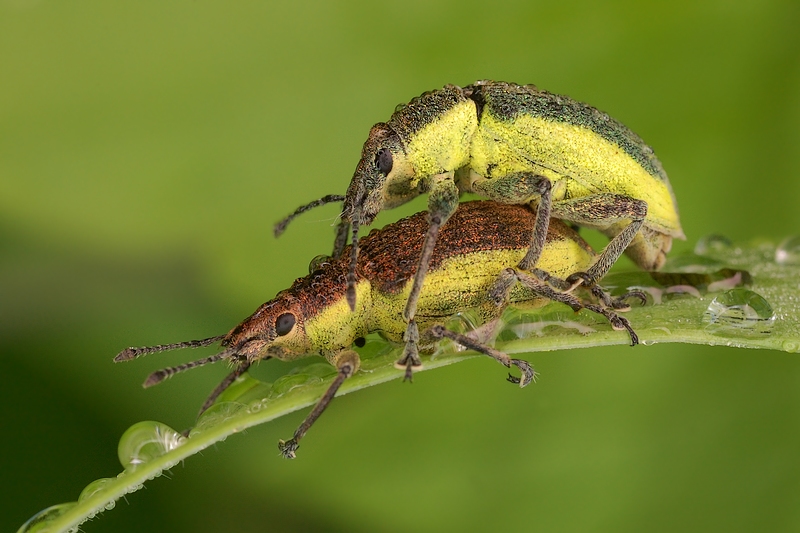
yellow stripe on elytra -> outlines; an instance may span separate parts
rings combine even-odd
[[[448,317],[462,310],[489,305],[488,294],[502,269],[516,266],[528,249],[484,251],[456,256],[446,260],[437,268],[427,273],[417,306],[416,319],[421,331],[439,320],[426,321],[424,317]],[[373,307],[370,313],[370,330],[381,330],[389,340],[400,341],[406,328],[402,315],[411,287],[410,280],[401,292],[394,294],[385,294],[374,288],[372,298]],[[548,243],[537,266],[558,277],[565,277],[577,271],[585,271],[596,257],[573,240],[557,240]]]
[[[368,333],[367,328],[368,317],[373,311],[371,286],[368,281],[362,280],[356,284],[356,311],[351,311],[344,295],[334,303],[321,309],[314,315],[306,318],[304,327],[311,346],[320,351],[339,350],[343,347],[349,347],[355,339]]]
[[[674,236],[679,232],[679,224],[671,193],[664,182],[648,173],[642,166],[618,146],[587,128],[523,114],[510,121],[500,119],[484,111],[480,129],[476,132],[471,151],[471,168],[480,175],[487,175],[489,163],[495,164],[491,175],[499,176],[514,172],[533,171],[547,177],[552,181],[567,180],[567,186],[553,189],[567,192],[571,198],[581,197],[600,192],[609,192],[626,195],[643,200],[648,204],[647,226]]]
[[[406,146],[407,155],[418,177],[435,175],[447,171],[451,171],[466,165],[469,160],[469,152],[471,139],[477,127],[477,115],[475,105],[471,100],[466,100],[445,112],[416,132]]]

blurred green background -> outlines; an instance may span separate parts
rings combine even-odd
[[[655,148],[670,175],[689,240],[675,249],[688,250],[701,235],[717,232],[736,240],[800,234],[798,151],[800,138],[800,5],[796,1],[658,2],[443,2],[265,2],[151,1],[131,2],[0,0],[0,480],[0,531],[13,531],[33,514],[52,504],[75,500],[87,482],[119,473],[116,440],[136,420],[158,419],[180,430],[191,425],[201,401],[227,371],[223,366],[203,368],[147,391],[139,386],[150,371],[195,357],[197,352],[176,352],[115,366],[111,359],[122,347],[173,342],[223,333],[305,272],[310,257],[330,250],[336,206],[316,210],[297,221],[279,241],[272,238],[271,225],[296,206],[328,193],[344,193],[371,124],[388,118],[395,106],[426,90],[486,78],[529,83],[591,103],[624,122]],[[175,468],[82,529],[86,531],[440,531],[444,530],[635,531],[796,531],[800,526],[800,359],[794,354],[681,345],[544,353],[530,357],[542,379],[524,393],[506,384],[496,363],[478,359],[418,376],[412,385],[394,382],[340,398],[312,430],[295,462],[278,458],[276,440],[290,436],[305,410],[237,436]],[[285,373],[290,366],[269,361],[254,372],[265,379]],[[425,207],[419,202],[380,216],[380,225]]]

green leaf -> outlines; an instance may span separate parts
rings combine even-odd
[[[648,293],[648,305],[635,307],[625,314],[644,345],[660,342],[678,342],[780,350],[795,353],[800,350],[800,239],[789,239],[779,246],[763,241],[739,247],[714,236],[701,240],[695,248],[698,253],[672,257],[664,270],[682,274],[671,277],[662,274],[655,279],[645,272],[612,273],[602,283],[616,295],[635,287]],[[70,531],[101,512],[112,509],[118,498],[134,491],[188,457],[236,433],[314,404],[327,388],[335,373],[327,363],[302,367],[268,384],[246,375],[233,384],[199,420],[187,438],[161,422],[139,422],[127,430],[119,442],[119,456],[124,469],[117,477],[93,481],[84,489],[77,502],[57,505],[40,512],[18,530],[25,533]],[[561,304],[551,304],[535,311],[508,310],[498,323],[477,330],[485,337],[496,338],[496,348],[512,354],[629,343],[627,331],[614,331],[604,318],[584,310],[576,314]],[[361,351],[362,369],[344,383],[338,396],[403,376],[393,365],[398,350],[373,337]],[[434,355],[424,360],[424,370],[431,370],[480,355],[456,350],[451,342],[443,341]],[[469,312],[462,314],[447,324],[451,328],[474,329]],[[747,271],[738,273],[722,270],[727,267]],[[313,446],[313,433],[307,443]]]

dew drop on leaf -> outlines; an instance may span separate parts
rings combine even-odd
[[[706,324],[706,330],[715,335],[730,335],[757,336],[769,334],[776,319],[776,315],[768,301],[756,292],[742,288],[736,288],[727,291],[714,298],[709,305],[704,314],[704,320]]]
[[[718,253],[726,251],[732,247],[732,242],[727,237],[717,234],[710,234],[699,239],[695,246],[694,253],[701,256]]]
[[[20,528],[17,533],[30,533],[43,532],[47,530],[49,523],[56,519],[74,507],[76,503],[72,502],[55,505],[47,508],[41,511],[32,517],[24,524]]]
[[[785,265],[800,265],[800,236],[793,236],[782,241],[775,251],[775,260],[778,264]]]
[[[306,374],[299,373],[295,374],[291,374],[280,377],[274,382],[270,394],[270,398],[276,398],[284,395],[293,389],[307,384],[311,381],[319,382],[319,378]]]
[[[138,466],[158,458],[178,447],[186,440],[181,434],[163,423],[151,421],[144,421],[133,425],[124,433],[120,439],[118,450],[118,456],[122,465],[126,469],[134,470]]]
[[[82,502],[104,491],[108,485],[108,484],[113,482],[114,480],[110,478],[101,478],[92,482],[85,487],[78,498],[78,502]]]
[[[238,402],[217,402],[210,407],[204,412],[200,416],[194,428],[191,429],[190,437],[194,437],[229,420],[237,415],[248,406]]]

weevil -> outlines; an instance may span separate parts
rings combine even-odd
[[[420,213],[371,233],[362,240],[355,273],[357,298],[356,312],[351,312],[346,298],[349,263],[347,256],[312,262],[314,271],[277,295],[225,335],[200,340],[142,348],[129,348],[117,354],[115,361],[127,361],[144,354],[180,348],[207,346],[221,341],[222,352],[206,358],[157,371],[149,376],[143,386],[150,387],[177,373],[225,359],[235,367],[203,404],[201,413],[209,407],[221,393],[256,362],[265,359],[291,360],[320,353],[338,370],[334,381],[290,440],[278,444],[283,456],[293,459],[300,440],[331,401],[342,383],[359,369],[360,361],[352,346],[369,333],[378,332],[389,341],[401,342],[407,326],[402,314],[412,285],[427,226],[426,213]],[[498,316],[507,303],[535,307],[552,300],[563,302],[577,311],[584,308],[606,317],[614,329],[629,331],[632,346],[639,341],[629,322],[615,312],[628,295],[613,301],[596,290],[602,301],[582,300],[573,294],[554,290],[550,285],[513,267],[525,255],[536,216],[528,207],[481,201],[463,203],[440,234],[419,298],[416,319],[422,333],[417,340],[424,351],[432,350],[438,340],[446,337],[465,347],[490,356],[507,367],[517,366],[522,377],[508,376],[509,381],[524,387],[534,379],[534,370],[525,360],[513,359],[471,337],[445,329],[441,324],[460,310],[474,309],[485,322]],[[557,219],[550,223],[539,264],[555,277],[564,277],[591,266],[596,254],[576,232]],[[510,280],[509,289],[494,297],[489,297],[499,278]]]
[[[275,226],[276,237],[296,215],[324,203],[344,201],[332,256],[339,258],[349,237],[352,242],[347,296],[351,309],[356,309],[355,271],[359,227],[370,224],[381,210],[396,207],[421,194],[428,193],[429,224],[414,282],[403,314],[408,323],[405,352],[398,364],[407,368],[407,376],[419,362],[413,339],[418,335],[415,320],[418,297],[439,231],[455,210],[461,193],[470,192],[503,203],[536,205],[536,221],[529,235],[529,248],[517,266],[546,279],[540,260],[550,217],[601,231],[612,240],[585,271],[572,274],[566,291],[582,283],[588,286],[601,279],[623,251],[641,268],[654,271],[662,266],[674,238],[684,238],[673,191],[662,165],[650,147],[624,124],[586,104],[527,85],[482,80],[462,88],[454,85],[426,93],[395,110],[389,121],[372,126],[346,195],[329,195],[300,208]]]

